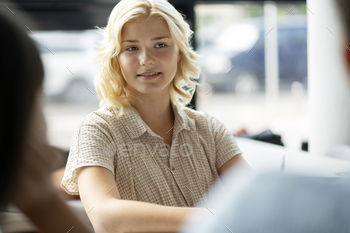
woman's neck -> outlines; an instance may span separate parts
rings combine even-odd
[[[161,97],[153,95],[155,96],[150,95],[146,96],[142,96],[142,98],[139,98],[139,101],[136,101],[136,106],[134,106],[138,111],[140,113],[141,117],[146,124],[152,129],[152,131],[159,135],[167,132],[174,124],[174,114],[171,106],[169,94]]]

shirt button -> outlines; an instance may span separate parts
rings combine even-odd
[[[175,167],[173,166],[171,166],[171,170],[174,171],[175,169]]]

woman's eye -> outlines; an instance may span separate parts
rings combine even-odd
[[[161,43],[156,45],[159,46],[160,44],[160,48],[162,48],[166,46],[165,44]]]
[[[155,46],[158,48],[163,48],[167,46],[167,45],[163,43],[160,43]],[[134,47],[130,47],[125,50],[129,51],[133,51],[137,49],[137,48],[133,46]]]
[[[137,48],[135,47],[130,47],[126,49],[129,51],[135,50],[132,48]]]

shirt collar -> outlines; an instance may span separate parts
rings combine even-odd
[[[131,138],[136,138],[141,136],[147,131],[151,135],[160,137],[154,133],[142,119],[138,112],[132,109],[125,109],[124,114],[120,118],[122,124],[125,128],[126,131]],[[190,118],[187,114],[194,109],[186,108],[182,108],[177,106],[170,100],[173,110],[175,119],[174,124],[174,128],[171,129],[175,131],[173,135],[178,133],[184,129],[190,131],[191,129],[191,124],[194,128],[194,120]]]

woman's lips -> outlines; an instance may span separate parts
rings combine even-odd
[[[156,78],[163,73],[157,73],[159,74],[148,76],[137,76],[140,77],[142,79],[147,80],[151,80]]]

